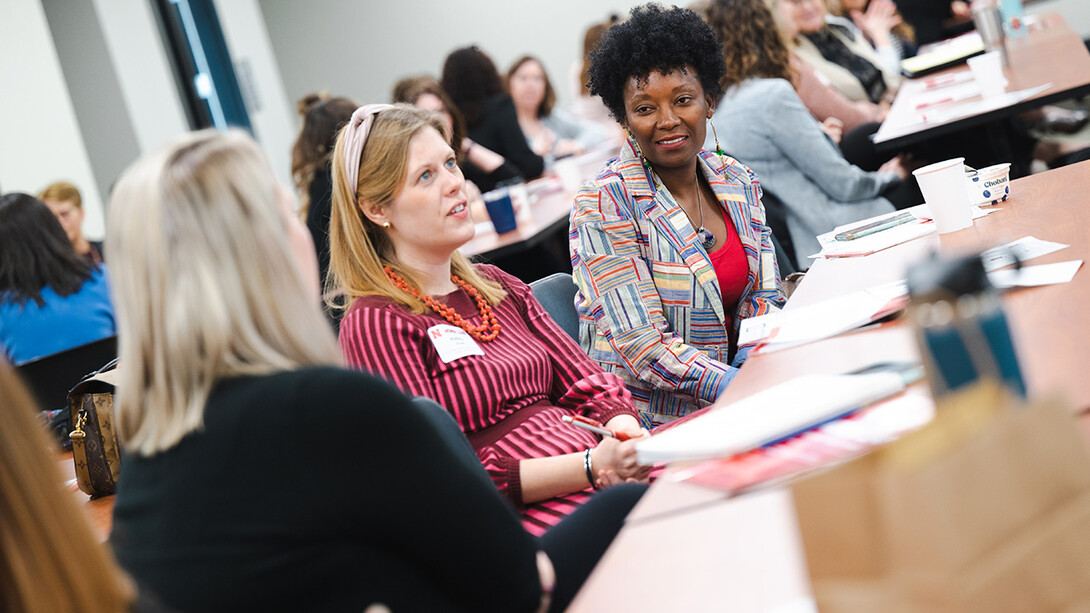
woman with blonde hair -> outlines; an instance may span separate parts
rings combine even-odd
[[[118,265],[113,279],[120,326],[117,426],[127,453],[114,511],[113,541],[118,559],[142,584],[180,611],[359,611],[379,602],[394,610],[541,610],[552,595],[561,602],[586,576],[562,536],[537,541],[527,534],[475,463],[466,462],[432,418],[389,384],[368,375],[340,368],[340,352],[320,310],[315,258],[310,239],[258,146],[244,133],[206,131],[187,135],[135,163],[120,179],[112,199],[108,245]],[[621,516],[589,516],[607,525],[604,550],[628,507],[618,504]]]
[[[118,613],[145,609],[134,605],[135,591],[132,582],[119,568],[107,548],[97,540],[72,494],[64,489],[56,458],[49,450],[51,446],[36,416],[38,408],[7,362],[0,358],[0,485],[0,611],[26,613]]]
[[[331,273],[351,302],[341,324],[340,339],[348,364],[386,377],[408,393],[434,399],[457,419],[498,488],[521,509],[526,528],[539,535],[587,500],[593,489],[620,481],[645,479],[649,469],[637,466],[633,441],[602,438],[564,423],[561,419],[583,414],[630,436],[642,435],[628,392],[619,378],[602,372],[547,315],[526,285],[493,266],[474,266],[457,250],[475,234],[466,200],[465,185],[442,122],[437,117],[408,106],[370,105],[360,108],[337,141],[334,172],[334,210],[331,231]]]

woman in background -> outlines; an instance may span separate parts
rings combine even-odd
[[[326,94],[311,93],[298,101],[297,108],[303,119],[303,124],[292,150],[292,177],[301,200],[299,214],[305,222],[314,243],[318,260],[319,279],[325,279],[329,265],[329,222],[331,211],[331,193],[330,160],[336,135],[358,105],[347,98],[331,97]]]
[[[15,613],[118,613],[160,610],[149,602],[134,603],[136,594],[132,581],[121,571],[107,547],[100,543],[88,525],[85,511],[78,506],[73,494],[65,489],[55,455],[48,451],[51,447],[36,415],[38,407],[7,362],[0,358],[0,517],[0,611]]]
[[[590,148],[604,141],[606,137],[605,132],[593,123],[582,120],[556,107],[556,95],[548,76],[539,60],[527,55],[516,60],[509,69],[506,75],[507,90],[514,103],[520,127],[532,150],[545,158],[547,168],[558,158],[585,153]]]
[[[589,500],[594,489],[629,479],[644,480],[650,470],[637,466],[634,442],[604,438],[562,422],[563,416],[585,415],[634,437],[642,435],[628,394],[619,378],[602,372],[548,316],[525,284],[491,265],[473,265],[457,250],[474,236],[474,226],[467,203],[465,183],[438,117],[408,106],[370,105],[360,108],[337,142],[334,173],[334,212],[331,238],[333,275],[351,302],[341,322],[340,341],[348,364],[387,378],[408,394],[431,398],[452,414],[461,427],[499,490],[520,508],[526,528],[538,535]]]
[[[577,294],[582,348],[606,370],[624,378],[645,427],[668,422],[713,402],[728,386],[751,347],[738,347],[737,332],[743,319],[768,313],[784,304],[771,233],[765,222],[760,185],[753,173],[733,158],[703,150],[708,120],[712,118],[726,68],[716,34],[693,11],[650,4],[635,8],[629,20],[611,28],[592,57],[590,86],[629,135],[617,157],[577,191],[571,218],[570,246]]]
[[[475,46],[455,50],[445,60],[440,84],[453,101],[466,120],[468,135],[473,141],[498,154],[518,168],[520,176],[527,181],[539,177],[544,169],[544,158],[531,150],[522,133],[511,97],[505,93],[502,79],[491,59]],[[465,177],[474,182],[485,193],[495,187],[496,182],[487,176],[480,176],[470,173]]]
[[[616,532],[641,489],[617,488],[567,530],[536,540],[524,530],[475,463],[465,462],[453,443],[423,411],[387,383],[368,375],[339,368],[340,352],[318,306],[317,268],[309,234],[292,211],[290,194],[277,183],[267,159],[247,134],[208,130],[184,136],[136,162],[120,179],[112,197],[108,248],[114,258],[120,334],[116,425],[127,454],[115,505],[112,539],[118,559],[138,581],[179,611],[359,611],[380,602],[393,611],[472,610],[543,611],[555,582],[554,607],[564,607]]]
[[[78,189],[71,183],[60,181],[48,186],[38,194],[38,199],[48,206],[57,218],[69,239],[77,254],[94,264],[103,264],[103,253],[102,243],[88,240],[82,233],[82,224],[85,215],[82,205],[82,198]]]
[[[796,264],[800,270],[809,266],[808,256],[821,250],[816,236],[844,224],[919,204],[922,200],[914,181],[903,181],[907,173],[897,158],[875,173],[866,172],[846,161],[793,90],[789,55],[764,0],[711,0],[706,17],[723,44],[722,50],[728,69],[721,82],[727,88],[712,123],[727,150],[745,161],[760,176],[763,188],[778,197],[785,207],[787,227],[796,250]]]
[[[34,197],[20,193],[10,193],[0,197],[0,351],[16,364],[49,355],[115,335],[114,315],[104,268],[77,255],[60,224],[48,207]]]
[[[500,155],[477,143],[468,138],[465,119],[438,82],[428,76],[419,76],[400,80],[394,87],[393,103],[406,103],[428,111],[438,113],[446,125],[451,137],[451,145],[456,153],[459,165],[467,176],[486,177],[487,181],[494,184],[521,176],[519,169]],[[467,181],[471,201],[479,199],[480,189],[471,181]]]
[[[865,100],[876,104],[886,100],[891,101],[900,83],[900,75],[889,53],[885,61],[863,36],[842,24],[831,24],[827,22],[827,11],[823,0],[773,0],[782,3],[782,9],[798,31],[795,53],[832,83],[834,87],[850,100],[857,101]]]

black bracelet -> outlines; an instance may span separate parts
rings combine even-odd
[[[591,448],[588,448],[585,453],[584,458],[584,469],[588,480],[593,489],[598,490],[599,488],[595,481],[591,460]]]

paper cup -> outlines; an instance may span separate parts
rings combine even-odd
[[[986,98],[997,96],[1005,93],[1006,83],[1002,68],[1002,55],[997,51],[992,51],[975,57],[969,58],[968,63],[982,96]]]
[[[1010,192],[1009,163],[1003,163],[967,173],[966,178],[969,184],[970,201],[975,204],[984,205],[996,204],[1007,200]]]
[[[929,165],[913,171],[933,220],[939,233],[948,233],[971,226],[972,216],[964,169],[964,158],[959,157]]]
[[[516,229],[517,221],[508,187],[504,187],[493,190],[482,195],[488,213],[497,234],[502,234]]]
[[[553,164],[553,170],[560,179],[563,186],[566,191],[574,191],[579,188],[582,183],[584,178],[579,165],[574,158],[569,157],[558,160]]]

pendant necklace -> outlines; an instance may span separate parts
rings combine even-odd
[[[699,187],[699,174],[694,177],[695,191],[700,223],[696,231],[696,235],[701,244],[708,253],[715,245],[717,240],[715,235],[703,225],[703,212],[702,199]],[[686,212],[686,215],[692,224],[692,217]]]

